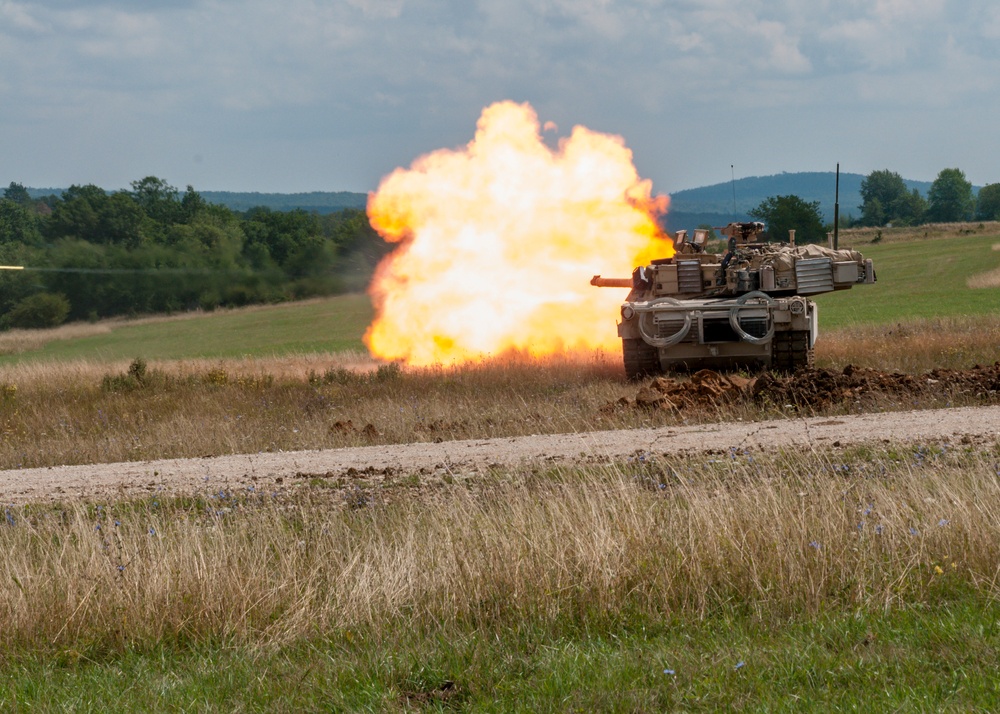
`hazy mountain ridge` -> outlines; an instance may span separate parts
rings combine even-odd
[[[824,220],[832,223],[836,193],[836,172],[799,172],[747,177],[728,182],[674,192],[671,196],[670,208],[665,222],[669,230],[689,229],[705,224],[720,226],[735,220],[745,221],[750,219],[748,212],[770,196],[795,195],[808,202],[818,201]],[[857,219],[860,215],[862,201],[860,191],[865,175],[841,172],[840,177],[840,214],[842,218],[850,215]],[[915,188],[926,198],[932,182],[903,179],[910,191]]]
[[[671,194],[670,208],[665,222],[669,230],[690,229],[702,224],[721,225],[734,220],[749,220],[748,212],[770,196],[795,195],[808,202],[819,201],[821,213],[826,221],[833,221],[836,175],[831,171],[782,173],[774,175],[745,177],[729,182],[678,191]],[[329,192],[277,193],[211,191],[198,191],[205,200],[242,212],[259,205],[282,211],[299,209],[324,214],[350,208],[364,209],[367,202],[367,194],[347,191]],[[840,216],[859,217],[861,203],[860,188],[865,176],[857,173],[840,173]],[[35,198],[52,194],[60,195],[64,189],[46,188],[28,188],[29,194]],[[904,180],[909,189],[917,189],[926,197],[932,182]]]

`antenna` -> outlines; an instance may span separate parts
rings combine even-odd
[[[738,220],[736,209],[736,197],[735,180],[734,165],[731,164],[732,185],[733,199],[733,219]]]
[[[836,171],[835,196],[834,219],[834,250],[839,249],[839,215],[839,163],[838,161]]]

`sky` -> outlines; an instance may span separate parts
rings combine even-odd
[[[481,108],[504,99],[531,103],[542,122],[555,122],[545,139],[553,144],[577,125],[624,137],[640,174],[660,193],[787,171],[841,171],[859,173],[888,168],[908,179],[932,180],[942,168],[959,167],[976,186],[1000,180],[1000,3],[990,0],[171,0],[0,0],[0,186],[13,181],[37,188],[93,183],[112,191],[151,174],[183,189],[277,192],[374,190],[386,174],[435,149],[462,147],[472,139]]]

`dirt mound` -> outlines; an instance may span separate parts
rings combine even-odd
[[[981,399],[995,396],[1000,390],[1000,361],[991,366],[984,367],[977,365],[968,370],[936,369],[924,374],[916,375],[847,366],[841,371],[826,369],[805,370],[786,376],[768,373],[752,378],[721,374],[710,370],[699,371],[687,379],[659,377],[639,389],[634,400],[624,398],[605,406],[602,410],[609,413],[625,407],[678,410],[696,408],[713,408],[730,401],[741,398],[784,406],[788,405],[813,410],[826,408],[840,403],[867,400],[876,400],[880,397],[916,397],[930,395],[945,397],[963,396]]]
[[[752,390],[756,380],[734,375],[725,375],[709,370],[702,370],[683,380],[664,377],[657,377],[648,384],[641,387],[637,393],[634,401],[624,398],[604,406],[603,411],[612,412],[625,407],[634,407],[650,409],[683,409],[709,405],[715,405],[747,394]]]

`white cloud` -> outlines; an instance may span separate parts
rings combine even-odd
[[[521,0],[284,0],[170,0],[138,3],[126,0],[54,0],[46,3],[0,0],[0,130],[14,126],[30,144],[54,143],[52,150],[93,163],[100,147],[88,147],[107,125],[135,126],[134,136],[169,137],[195,145],[214,145],[231,156],[268,149],[276,157],[293,146],[323,140],[358,146],[357,163],[366,155],[399,155],[467,141],[480,106],[501,98],[533,101],[542,116],[566,127],[586,122],[651,147],[671,133],[703,135],[710,153],[718,133],[745,124],[739,112],[751,106],[763,116],[829,112],[830,102],[852,107],[856,116],[875,110],[910,111],[905,121],[940,130],[911,109],[921,105],[994,107],[998,100],[1000,12],[992,0]],[[169,165],[171,146],[115,148],[120,154],[158,152]],[[737,113],[734,122],[706,128],[706,112]],[[150,173],[153,167],[137,169],[126,180]],[[776,131],[762,121],[760,132]],[[862,135],[875,129],[858,124]]]

